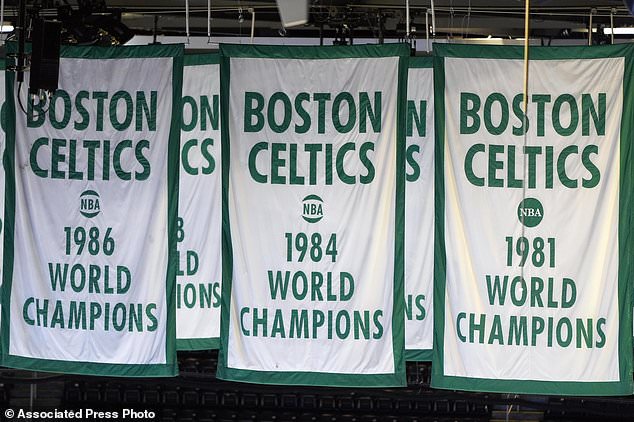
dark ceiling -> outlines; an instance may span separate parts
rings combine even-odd
[[[309,0],[309,19],[307,24],[282,30],[276,1],[244,0],[189,0],[189,32],[192,37],[207,37],[209,22],[212,37],[249,37],[251,33],[251,20],[254,15],[254,37],[324,38],[369,39],[403,39],[406,33],[406,1],[388,0],[347,1],[341,0]],[[426,29],[435,22],[435,38],[479,38],[486,37],[516,38],[524,36],[524,0],[435,0],[433,14],[431,1],[410,0],[411,35],[421,40],[428,35]],[[585,1],[581,0],[532,0],[531,5],[530,37],[547,43],[557,40],[587,40],[590,22],[596,31],[592,43],[605,43],[608,39],[602,35],[604,26],[633,26],[634,22],[622,0]],[[120,10],[122,22],[138,35],[181,36],[186,35],[186,0],[105,0],[105,7]],[[103,8],[104,0],[26,0],[27,8],[49,16],[55,16],[59,5],[77,9],[83,7]],[[5,0],[5,20],[16,20],[18,0]],[[617,40],[627,38],[618,35]],[[210,10],[211,22],[207,19]]]

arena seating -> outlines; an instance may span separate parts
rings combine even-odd
[[[508,420],[536,421],[566,421],[570,420],[595,421],[600,414],[600,420],[629,421],[634,413],[634,401],[630,398],[594,398],[523,396],[445,391],[430,388],[431,364],[422,362],[408,362],[406,374],[408,386],[403,388],[378,389],[278,386],[228,382],[215,378],[218,355],[216,350],[199,352],[179,352],[180,376],[173,378],[158,378],[152,379],[96,377],[34,373],[0,368],[0,403],[12,406],[28,406],[33,392],[32,384],[37,386],[33,402],[35,407],[66,409],[92,408],[106,411],[127,408],[156,411],[156,421],[167,422],[245,422],[261,421],[280,422],[284,421],[305,422],[378,422],[382,421],[407,422],[483,422]]]

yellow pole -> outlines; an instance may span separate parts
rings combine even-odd
[[[528,26],[530,11],[530,0],[526,0],[526,8],[524,12],[524,115],[526,115],[528,104],[528,35]]]
[[[528,92],[529,64],[529,24],[530,4],[530,0],[526,0],[525,5],[525,20],[524,43],[524,77],[523,96],[524,112],[523,125],[524,135],[523,139],[524,149],[527,145],[527,136],[528,116],[527,118]],[[523,166],[523,171],[524,177],[522,193],[522,203],[524,203],[526,196],[526,186],[528,179],[528,170],[527,155],[524,153]],[[525,235],[524,214],[520,214],[521,224],[521,231],[523,237]],[[524,267],[522,267],[520,271],[522,279],[524,276]]]

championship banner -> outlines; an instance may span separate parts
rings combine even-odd
[[[406,45],[394,44],[381,46],[307,47],[221,45],[221,105],[223,144],[223,279],[221,340],[217,378],[237,381],[276,384],[377,387],[405,385],[404,351],[404,175],[406,84],[409,51]]]
[[[179,188],[179,216],[177,225],[178,259],[176,294],[177,350],[194,350],[217,349],[219,345],[220,325],[221,265],[221,149],[219,103],[220,82],[219,61],[217,54],[184,55],[181,145]]]
[[[433,333],[433,268],[434,246],[434,144],[433,95],[433,59],[429,57],[411,57],[409,65],[406,128],[407,143],[406,156],[405,235],[405,359],[412,361],[430,361],[432,357]]]
[[[179,134],[181,129],[182,45],[102,48],[63,47],[59,67],[59,86],[52,98],[32,101],[27,95],[27,83],[18,83],[13,72],[7,79],[7,149],[6,226],[2,307],[2,365],[12,368],[91,375],[124,376],[175,376],[178,370],[175,349],[175,288],[176,266],[169,256],[176,257]]]
[[[523,100],[524,50],[520,47],[437,45],[435,52],[436,174],[435,329],[432,386],[437,388],[514,393],[570,395],[624,395],[632,393],[632,262],[627,242],[631,239],[633,107],[633,45],[594,47],[531,47],[526,115]]]

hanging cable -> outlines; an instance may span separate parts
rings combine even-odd
[[[159,15],[154,15],[153,22],[153,29],[152,33],[153,39],[153,43],[151,44],[156,45],[158,42],[158,25]]]
[[[409,41],[410,35],[410,13],[409,0],[406,0],[406,37]]]
[[[595,13],[596,9],[592,8],[590,11],[589,19],[588,44],[589,46],[592,45],[592,40],[593,20],[593,14]]]
[[[451,0],[450,0],[449,19],[449,38],[452,39],[454,35],[453,36],[454,22],[454,8],[453,8]]]
[[[468,8],[467,21],[467,27],[465,32],[466,36],[467,37],[468,37],[470,29],[471,10],[471,0],[469,0]]]
[[[430,50],[429,31],[430,33],[429,20],[429,10],[426,10],[425,14],[426,38],[426,51],[429,52]]]
[[[249,8],[248,10],[251,14],[251,28],[250,39],[252,45],[254,41],[255,19],[255,12],[254,8]]]
[[[24,82],[24,72],[26,64],[25,59],[25,42],[26,32],[25,28],[26,24],[26,0],[20,0],[19,3],[18,21],[18,25],[16,29],[18,37],[18,44],[17,67],[17,82]]]
[[[616,10],[615,8],[611,8],[610,13],[610,18],[611,36],[611,44],[614,44],[614,22],[613,17]]]
[[[242,25],[244,21],[244,16],[242,7],[240,6],[238,9],[238,16],[239,30],[239,34],[240,44],[242,44]]]
[[[187,44],[189,44],[190,40],[190,34],[189,15],[189,0],[185,0],[185,10],[186,26],[186,30]]]
[[[207,43],[211,43],[211,0],[207,0],[207,34],[208,38]]]
[[[435,11],[434,0],[431,0],[431,5],[432,23],[432,38],[435,38],[436,32],[436,28]]]
[[[509,418],[511,411],[512,413],[513,405],[511,404],[509,405],[507,405],[506,416],[505,421],[508,422],[509,422]]]
[[[4,26],[4,0],[0,0],[0,34],[4,33],[3,32]]]

